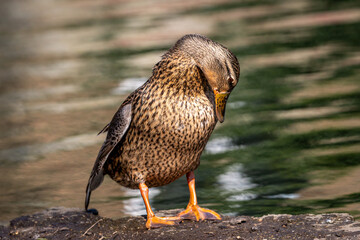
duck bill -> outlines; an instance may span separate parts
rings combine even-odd
[[[230,93],[231,92],[219,92],[216,90],[214,90],[215,100],[215,109],[217,118],[220,123],[221,123],[224,121],[225,111],[227,99]]]

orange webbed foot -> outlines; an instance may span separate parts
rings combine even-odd
[[[214,211],[204,208],[202,208],[197,205],[187,205],[189,206],[185,210],[178,214],[178,217],[182,219],[187,219],[199,221],[200,220],[221,220],[221,216],[217,213]]]
[[[146,224],[146,226],[148,229],[153,228],[158,228],[166,226],[171,226],[177,224],[181,221],[181,218],[177,217],[160,217],[155,216],[151,217],[148,217]]]

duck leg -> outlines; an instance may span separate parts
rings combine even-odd
[[[181,220],[179,217],[157,217],[152,210],[149,201],[148,193],[149,195],[149,190],[145,183],[141,183],[140,182],[139,187],[144,203],[146,207],[147,215],[147,219],[146,226],[148,229],[152,228],[156,228],[164,226],[173,225],[177,223]]]
[[[199,207],[197,203],[197,198],[195,188],[195,177],[193,172],[190,172],[186,174],[186,175],[190,193],[190,199],[186,209],[177,215],[182,219],[187,219],[196,220],[196,221],[208,219],[217,220],[221,220],[221,218],[219,214],[211,210]]]

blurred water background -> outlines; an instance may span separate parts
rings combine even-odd
[[[240,82],[229,99],[225,122],[218,125],[202,157],[200,168],[196,171],[197,191],[200,204],[227,215],[260,215],[274,213],[298,214],[303,213],[345,212],[360,218],[360,70],[360,5],[358,1],[316,0],[250,0],[234,1],[230,0],[118,1],[65,0],[57,1],[35,0],[0,0],[0,115],[0,221],[4,224],[12,218],[54,206],[83,207],[86,184],[97,153],[105,136],[96,136],[97,132],[108,123],[125,97],[151,75],[151,68],[177,39],[186,33],[200,33],[220,42],[231,49],[239,58],[241,69]],[[102,186],[93,193],[91,207],[97,208],[101,215],[116,218],[128,215],[144,214],[145,210],[139,192],[122,188],[107,177]],[[188,192],[185,176],[170,185],[150,190],[151,202],[155,210],[185,207],[188,201]]]

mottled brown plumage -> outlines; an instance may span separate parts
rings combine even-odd
[[[184,175],[192,173],[199,165],[199,158],[217,122],[223,120],[227,97],[237,82],[240,69],[236,58],[227,48],[200,35],[187,35],[182,38],[162,57],[161,61],[154,66],[152,76],[143,85],[128,96],[111,121],[101,132],[108,132],[107,137],[99,153],[89,180],[85,205],[87,210],[91,192],[101,184],[104,175],[108,174],[111,178],[123,186],[131,188],[140,188],[146,205],[143,188],[160,186],[170,183]],[[149,223],[148,228],[154,225]]]

